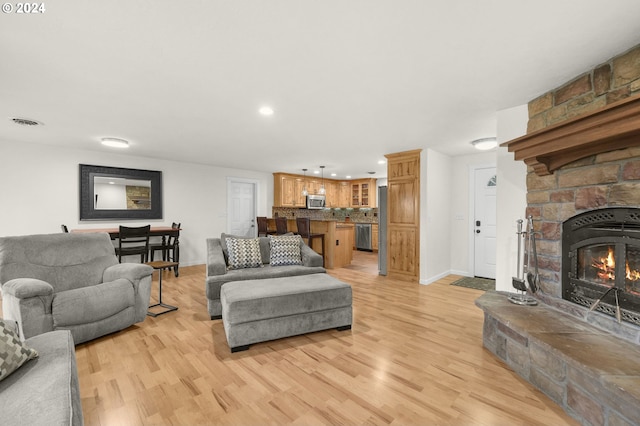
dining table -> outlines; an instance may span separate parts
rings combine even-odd
[[[150,237],[162,237],[162,245],[166,245],[167,237],[174,236],[176,237],[175,246],[174,261],[179,263],[179,237],[181,228],[174,228],[170,226],[152,226],[150,229]],[[70,230],[71,233],[108,233],[113,241],[114,240],[118,239],[120,231],[118,227],[113,227],[109,228],[78,228]],[[177,269],[176,267],[176,277],[177,275]]]

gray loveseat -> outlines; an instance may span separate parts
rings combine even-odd
[[[28,361],[17,370],[0,382],[0,423],[10,425],[67,425],[78,426],[83,424],[83,414],[80,400],[74,343],[70,332],[66,330],[59,330],[38,335],[26,340],[25,344],[39,352],[38,358]]]
[[[0,285],[2,290],[3,316],[17,322],[21,336],[28,338],[50,331],[64,329],[71,331],[76,345],[98,337],[124,329],[136,323],[144,321],[149,304],[153,268],[147,265],[128,263],[119,264],[109,235],[105,233],[59,234],[33,235],[0,238]]]
[[[224,241],[225,237],[242,238],[222,233],[221,238],[207,238],[207,265],[205,289],[208,305],[208,311],[211,319],[222,319],[222,311],[220,295],[222,285],[229,282],[307,275],[327,272],[322,266],[324,258],[301,241],[302,265],[270,266],[270,246],[268,237],[260,237],[260,249],[263,267],[227,270],[227,249]]]

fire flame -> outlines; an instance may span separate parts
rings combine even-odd
[[[597,270],[596,275],[597,273],[598,278],[605,280],[615,280],[615,261],[613,248],[609,247],[607,256],[599,259],[594,258],[591,266]],[[640,271],[636,270],[631,270],[627,261],[625,265],[626,273],[626,279],[630,281],[636,281],[640,280]]]
[[[592,266],[597,270],[596,275],[597,273],[598,278],[605,280],[615,280],[615,261],[614,257],[613,248],[609,246],[608,255],[599,259],[593,259]]]

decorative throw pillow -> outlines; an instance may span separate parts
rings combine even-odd
[[[270,236],[270,263],[272,266],[287,265],[301,265],[302,263],[300,246],[302,242],[300,235],[282,236]]]
[[[37,351],[23,344],[15,331],[4,321],[0,319],[0,381],[8,376],[29,360],[38,357]]]
[[[262,259],[260,251],[259,238],[253,238],[249,239],[241,238],[226,238],[225,240],[228,251],[228,269],[239,269],[257,267],[262,267]]]

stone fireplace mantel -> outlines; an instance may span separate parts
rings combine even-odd
[[[537,175],[542,176],[549,175],[561,167],[574,161],[593,155],[640,145],[640,96],[635,96],[611,104],[598,111],[580,116],[512,140],[500,145],[507,147],[510,152],[514,152],[515,160],[522,160],[528,165],[532,167]]]

